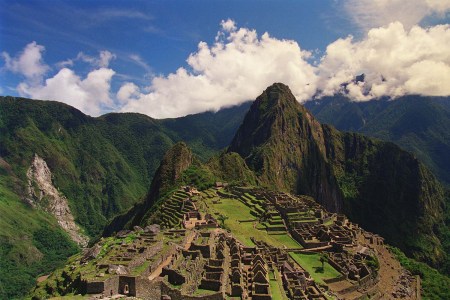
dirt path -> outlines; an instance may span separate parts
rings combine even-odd
[[[169,265],[172,259],[172,255],[171,255],[163,261],[149,276],[148,279],[151,280],[155,279],[156,278],[161,274],[162,270],[165,266]]]
[[[160,276],[161,273],[163,268],[170,264],[171,260],[172,260],[173,254],[171,255],[169,255],[165,260],[161,262],[159,266],[149,275],[148,279],[151,280],[152,280]],[[189,235],[183,247],[186,251],[187,250],[190,248],[191,244],[194,239],[196,235],[196,232],[194,231],[190,231]]]
[[[187,239],[185,244],[183,248],[185,249],[183,250],[188,250],[190,248],[191,244],[195,237],[196,236],[196,232],[195,231],[191,231],[190,234]]]

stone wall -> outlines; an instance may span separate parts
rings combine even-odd
[[[112,295],[117,294],[120,292],[119,289],[119,276],[114,276],[110,278],[109,277],[106,281],[105,279],[104,292],[104,294],[110,296],[112,290]]]
[[[92,281],[90,282],[86,282],[86,293],[89,294],[101,294],[104,290],[104,281],[98,281],[92,282]]]
[[[161,281],[161,295],[166,295],[170,296],[172,300],[222,300],[224,299],[222,293],[220,292],[213,294],[202,296],[187,296],[182,294],[180,290],[174,289],[173,289],[167,285],[164,281]]]
[[[136,297],[141,299],[148,300],[157,300],[161,299],[161,284],[162,278],[157,278],[151,281],[144,277],[137,277],[136,280]]]
[[[132,296],[136,296],[136,286],[135,281],[136,277],[132,276],[120,276],[119,279],[119,293],[122,294]]]

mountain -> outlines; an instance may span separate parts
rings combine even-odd
[[[242,158],[237,153],[222,153],[213,157],[206,163],[201,163],[184,142],[179,142],[166,152],[156,172],[151,184],[148,194],[142,202],[137,204],[125,213],[117,216],[106,226],[102,236],[110,236],[124,229],[133,229],[135,225],[143,227],[156,223],[160,224],[162,220],[161,216],[164,212],[164,207],[166,200],[166,196],[170,194],[176,188],[183,185],[193,185],[201,189],[209,188],[219,181],[226,181],[234,184],[255,185],[257,180],[255,175],[247,166]]]
[[[304,195],[294,195],[253,186],[258,179],[252,176],[244,161],[237,153],[231,152],[215,156],[206,164],[199,161],[185,143],[179,142],[166,152],[154,177],[147,199],[123,219],[132,222],[125,225],[125,229],[100,240],[88,250],[72,257],[65,266],[56,270],[30,292],[31,299],[46,299],[50,297],[99,294],[133,296],[139,299],[161,299],[164,294],[176,299],[226,299],[232,296],[239,298],[244,293],[265,299],[283,299],[282,294],[294,300],[294,294],[310,298],[326,298],[323,293],[332,298],[346,299],[379,297],[383,298],[420,299],[420,294],[426,299],[443,299],[448,297],[450,279],[426,265],[407,258],[400,250],[383,244],[380,237],[364,230],[341,214],[328,213],[311,197]],[[229,178],[229,184],[214,184],[211,180]],[[300,279],[285,281],[281,278],[292,276],[293,271]],[[308,288],[299,286],[306,276]],[[253,182],[235,181],[244,178]],[[272,268],[267,268],[267,262],[271,262]]]
[[[287,86],[280,84],[275,84],[268,88],[254,102],[228,148],[228,152],[236,152],[244,158],[249,168],[256,173],[262,184],[271,188],[299,194],[309,194],[329,210],[344,213],[364,228],[384,236],[387,242],[402,249],[409,255],[437,266],[444,258],[445,254],[437,235],[437,228],[443,226],[444,190],[429,170],[411,154],[404,151],[394,144],[370,138],[354,133],[342,133],[330,126],[321,124],[302,106],[298,103]]]
[[[274,188],[292,192],[312,195],[330,211],[342,211],[342,198],[337,188],[337,184],[326,161],[324,133],[321,126],[304,107],[300,106],[290,91],[288,87],[282,84],[274,84],[255,100],[230,145],[228,151],[237,153],[244,158],[248,166],[255,171],[262,182]]]
[[[318,100],[305,102],[305,106],[320,122],[333,125],[340,130],[357,132],[384,140],[393,142],[404,149],[413,153],[446,185],[450,186],[450,135],[450,97],[429,97],[414,95],[404,96],[394,100],[385,98],[363,102],[355,102],[342,95],[336,95],[331,97],[325,97]]]
[[[67,256],[77,251],[77,247],[71,240],[75,232],[92,237],[99,235],[112,217],[127,210],[145,197],[153,177],[165,152],[173,145],[182,139],[189,144],[200,159],[205,160],[228,145],[246,110],[246,104],[214,113],[209,112],[176,119],[156,120],[140,114],[109,114],[96,118],[89,117],[76,109],[62,103],[10,97],[0,97],[0,174],[2,178],[0,185],[0,207],[2,214],[0,230],[1,251],[0,260],[0,298],[14,298],[33,285],[36,275],[48,272],[63,262]],[[51,244],[44,242],[43,238],[61,242]],[[64,212],[65,218],[59,220],[60,212]]]
[[[145,225],[161,220],[171,225],[171,219],[165,213],[164,205],[173,185],[192,183],[205,189],[218,181],[265,187],[313,196],[329,210],[343,212],[366,229],[382,234],[392,244],[401,248],[409,255],[435,265],[439,264],[445,255],[441,243],[449,250],[450,232],[443,224],[445,206],[442,188],[430,172],[413,156],[394,145],[353,133],[342,133],[330,126],[320,124],[307,109],[299,105],[286,86],[276,84],[269,88],[252,104],[174,119],[156,120],[140,114],[114,113],[92,118],[69,106],[56,102],[0,97],[0,207],[2,214],[0,230],[1,247],[0,272],[0,298],[16,298],[31,285],[37,274],[44,274],[63,262],[67,256],[77,251],[77,247],[52,213],[53,202],[71,213],[67,220],[73,219],[83,233],[91,238],[102,232],[110,219],[114,218],[104,232],[110,234],[126,226]],[[382,109],[381,100],[377,109],[361,110],[375,122],[385,111],[384,129],[378,132],[394,132],[401,136],[418,136],[425,142],[428,134],[435,140],[431,143],[418,143],[414,151],[432,148],[444,131],[432,136],[429,127],[410,126],[411,113],[400,122],[388,123],[389,117],[396,121],[395,109]],[[432,111],[436,118],[426,117],[431,125],[437,119],[444,130],[447,115]],[[170,177],[179,160],[184,171],[181,177]],[[358,124],[358,119],[349,118],[348,124]],[[228,151],[218,153],[230,143]],[[395,101],[385,101],[389,107]]]

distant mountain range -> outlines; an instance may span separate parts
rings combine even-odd
[[[401,97],[394,100],[386,98],[364,102],[355,102],[342,95],[338,95],[331,97],[326,97],[319,100],[306,102],[305,106],[320,122],[332,125],[340,130],[357,132],[384,140],[393,142],[404,149],[413,153],[434,172],[434,173],[445,185],[450,186],[450,97],[427,97],[414,95]]]

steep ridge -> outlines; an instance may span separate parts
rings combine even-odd
[[[340,211],[342,207],[342,198],[338,190],[337,185],[327,161],[323,129],[306,109],[299,105],[287,86],[280,84],[274,84],[260,95],[251,107],[228,149],[229,152],[237,152],[243,157],[250,168],[256,172],[263,183],[275,188],[292,192],[312,195],[330,211]]]
[[[228,149],[229,152],[237,152],[243,157],[250,168],[255,171],[263,185],[299,194],[307,194],[312,196],[329,210],[346,213],[353,221],[360,223],[365,229],[379,233],[386,238],[388,242],[403,249],[407,254],[435,265],[442,261],[445,254],[434,230],[443,223],[444,194],[442,188],[432,174],[412,155],[392,144],[375,140],[354,133],[342,133],[330,126],[322,125],[302,106],[297,102],[287,86],[277,83],[268,88],[256,100],[251,107]]]
[[[144,201],[136,205],[127,212],[114,218],[105,228],[103,234],[104,236],[108,236],[115,232],[119,231],[126,227],[131,227],[135,225],[140,225],[145,215],[150,214],[154,209],[155,202],[171,189],[180,178],[181,174],[192,164],[193,160],[192,152],[184,142],[179,142],[166,152],[156,172],[151,184],[148,195]]]
[[[376,99],[364,102],[355,102],[343,95],[335,95],[304,103],[307,107],[320,122],[333,125],[340,130],[357,132],[384,140],[393,142],[404,149],[413,153],[446,185],[450,185],[450,136],[450,97],[428,97],[417,95],[411,95],[400,97],[394,100],[388,98]]]
[[[228,145],[245,112],[245,105],[223,110],[216,113],[209,112],[176,119],[156,120],[144,115],[131,113],[120,114],[112,113],[96,118],[89,117],[76,109],[62,103],[50,101],[41,101],[10,97],[0,97],[0,154],[11,166],[20,179],[22,186],[21,199],[26,194],[27,182],[26,173],[36,153],[45,160],[54,177],[54,184],[68,199],[76,222],[82,226],[91,237],[101,232],[108,219],[128,209],[145,197],[154,174],[165,152],[178,141],[185,140],[202,160],[206,160],[215,153]]]

